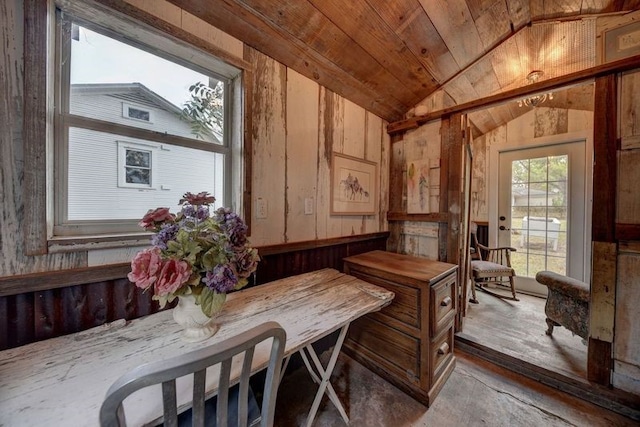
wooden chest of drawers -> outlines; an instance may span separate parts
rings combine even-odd
[[[349,355],[367,367],[428,406],[431,404],[455,366],[455,358],[453,354],[454,334],[453,324],[456,312],[456,265],[384,251],[374,251],[343,259],[346,273],[395,292],[395,297],[391,304],[378,312],[372,313],[352,323],[343,348]]]

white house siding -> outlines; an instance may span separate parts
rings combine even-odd
[[[76,93],[72,92],[70,107],[70,113],[86,117],[102,120],[107,120],[114,123],[167,133],[173,135],[191,138],[195,138],[191,131],[190,124],[180,119],[177,112],[167,111],[156,106],[150,105],[149,101],[139,95],[137,102],[128,100],[136,98],[135,94],[126,93],[127,100],[120,98],[126,94],[88,94]],[[151,112],[151,123],[123,117],[123,103]]]
[[[175,208],[180,197],[187,191],[196,192],[207,191],[214,195],[223,193],[223,155],[177,146],[167,146],[143,140],[83,129],[71,128],[69,136],[69,179],[68,216],[69,220],[124,219],[141,218],[149,208],[161,206]],[[118,186],[118,141],[145,144],[157,147],[157,154],[153,180],[153,189],[124,188]]]

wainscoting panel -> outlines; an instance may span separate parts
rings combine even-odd
[[[158,303],[151,299],[151,293],[144,292],[130,283],[126,278],[122,278],[0,297],[0,350],[10,348],[91,328],[123,318],[129,320],[159,311]],[[344,257],[374,250],[385,250],[389,232],[382,232],[365,235],[281,245],[258,248],[262,258],[254,279],[250,286],[260,285],[277,279],[329,267],[342,271]]]

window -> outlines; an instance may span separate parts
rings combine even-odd
[[[53,237],[140,234],[139,220],[149,209],[164,206],[176,209],[178,201],[185,192],[208,191],[216,197],[216,205],[240,209],[241,194],[231,189],[241,189],[241,173],[234,169],[239,163],[233,157],[240,139],[238,129],[240,109],[232,105],[240,83],[240,71],[202,52],[155,32],[124,21],[118,22],[110,14],[96,10],[83,13],[82,8],[72,7],[73,15],[57,10],[56,61],[56,113],[54,126]]]
[[[131,119],[144,121],[147,122],[151,122],[151,113],[149,110],[140,108],[124,103],[123,104],[123,117]]]
[[[146,147],[139,145],[122,142],[118,142],[118,183],[119,187],[143,188],[153,188],[153,181],[154,159],[155,149],[152,147]]]

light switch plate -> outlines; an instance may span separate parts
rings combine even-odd
[[[266,219],[268,215],[268,211],[267,200],[262,198],[258,198],[257,200],[256,207],[256,218],[259,219]]]
[[[304,213],[305,215],[309,215],[313,214],[313,198],[305,198],[304,207]]]

